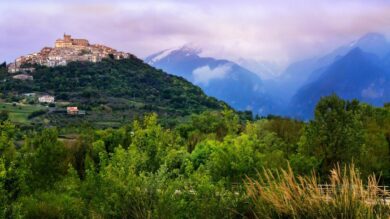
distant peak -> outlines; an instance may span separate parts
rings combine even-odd
[[[170,53],[179,52],[184,52],[193,54],[197,55],[201,53],[202,51],[201,47],[193,43],[189,43],[182,45],[183,46],[172,47],[168,49],[163,50],[157,53],[156,55],[163,54],[166,56],[172,54]]]
[[[201,53],[202,51],[202,49],[198,46],[197,46],[194,44],[186,44],[184,45],[178,49],[177,50],[184,52],[185,52],[197,55]]]
[[[169,55],[172,54],[170,53],[176,49],[174,48],[170,48],[172,49],[167,49],[159,52],[155,54],[150,56],[145,59],[147,63],[152,65],[153,64],[163,59]]]
[[[169,57],[170,55],[179,53],[182,54],[182,52],[185,56],[198,55],[202,52],[202,49],[201,48],[196,46],[193,44],[186,44],[180,47],[179,47],[167,49],[159,52],[146,58],[146,62],[152,65],[156,63],[165,58]]]
[[[355,57],[362,54],[363,52],[363,50],[361,48],[357,47],[356,47],[352,49],[344,56],[347,57]]]
[[[361,37],[358,41],[361,42],[366,41],[364,42],[379,41],[386,41],[386,37],[382,34],[373,32],[369,33],[368,33]]]
[[[359,53],[362,53],[363,51],[361,48],[357,47],[353,48],[349,53],[350,54],[352,54],[357,53],[355,54]]]

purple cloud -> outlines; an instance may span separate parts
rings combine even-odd
[[[326,1],[314,0],[309,2],[301,0],[292,1],[278,0],[273,1],[255,0],[236,1],[232,0],[199,1],[149,0],[119,1],[74,1],[27,1],[18,0],[0,4],[0,59],[10,61],[18,56],[36,51],[45,46],[52,46],[53,42],[65,32],[81,38],[87,38],[93,43],[102,43],[118,49],[130,52],[142,57],[157,51],[190,43],[194,43],[202,47],[205,55],[211,55],[222,58],[237,59],[241,57],[256,59],[265,59],[283,64],[294,60],[321,53],[353,40],[367,32],[380,32],[390,35],[390,3],[383,1],[348,0],[344,1],[330,0]]]

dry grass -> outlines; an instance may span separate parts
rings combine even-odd
[[[253,212],[257,218],[354,218],[390,218],[390,210],[379,194],[385,193],[378,188],[378,183],[375,176],[369,176],[365,184],[352,164],[343,168],[337,167],[330,172],[328,189],[324,190],[319,184],[319,181],[315,174],[308,176],[295,176],[291,168],[274,173],[268,170],[264,170],[259,176],[257,180],[248,178],[246,186],[247,193],[253,204]]]

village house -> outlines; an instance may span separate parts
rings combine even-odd
[[[67,114],[70,115],[77,115],[79,112],[78,107],[72,106],[71,107],[67,107]]]
[[[33,76],[26,74],[20,74],[16,75],[12,77],[13,79],[24,80],[33,80]]]
[[[36,95],[36,93],[27,93],[23,94],[25,97],[35,97]]]
[[[46,95],[42,95],[44,96],[40,96],[38,99],[39,102],[42,103],[54,103],[55,99],[54,96]]]

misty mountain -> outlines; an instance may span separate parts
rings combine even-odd
[[[341,46],[330,53],[319,57],[315,57],[300,61],[290,64],[282,74],[276,79],[266,83],[266,87],[268,90],[286,101],[290,99],[299,88],[316,80],[321,76],[327,67],[342,57],[355,48],[359,48],[365,52],[374,54],[380,58],[384,58],[390,50],[390,43],[383,34],[376,33],[368,33],[357,40],[345,45]]]
[[[240,58],[237,62],[239,65],[258,75],[262,80],[271,79],[278,77],[281,72],[281,70],[279,66],[274,63],[267,61],[263,60],[257,61],[259,60]]]
[[[345,99],[355,99],[378,106],[390,101],[390,80],[389,61],[387,57],[379,56],[380,53],[375,54],[366,52],[359,48],[354,48],[344,56],[339,58],[332,64],[325,68],[317,79],[302,87],[293,97],[290,106],[290,110],[293,115],[300,118],[311,118],[315,105],[322,96],[330,95],[334,93]]]
[[[165,50],[147,57],[144,62],[171,74],[183,77],[194,84],[200,86],[206,94],[222,100],[226,102],[236,109],[241,110],[251,110],[256,114],[265,115],[271,112],[275,112],[277,105],[266,92],[263,82],[258,75],[235,63],[227,60],[221,60],[213,58],[200,56],[200,50],[187,47],[183,47],[178,49]]]

